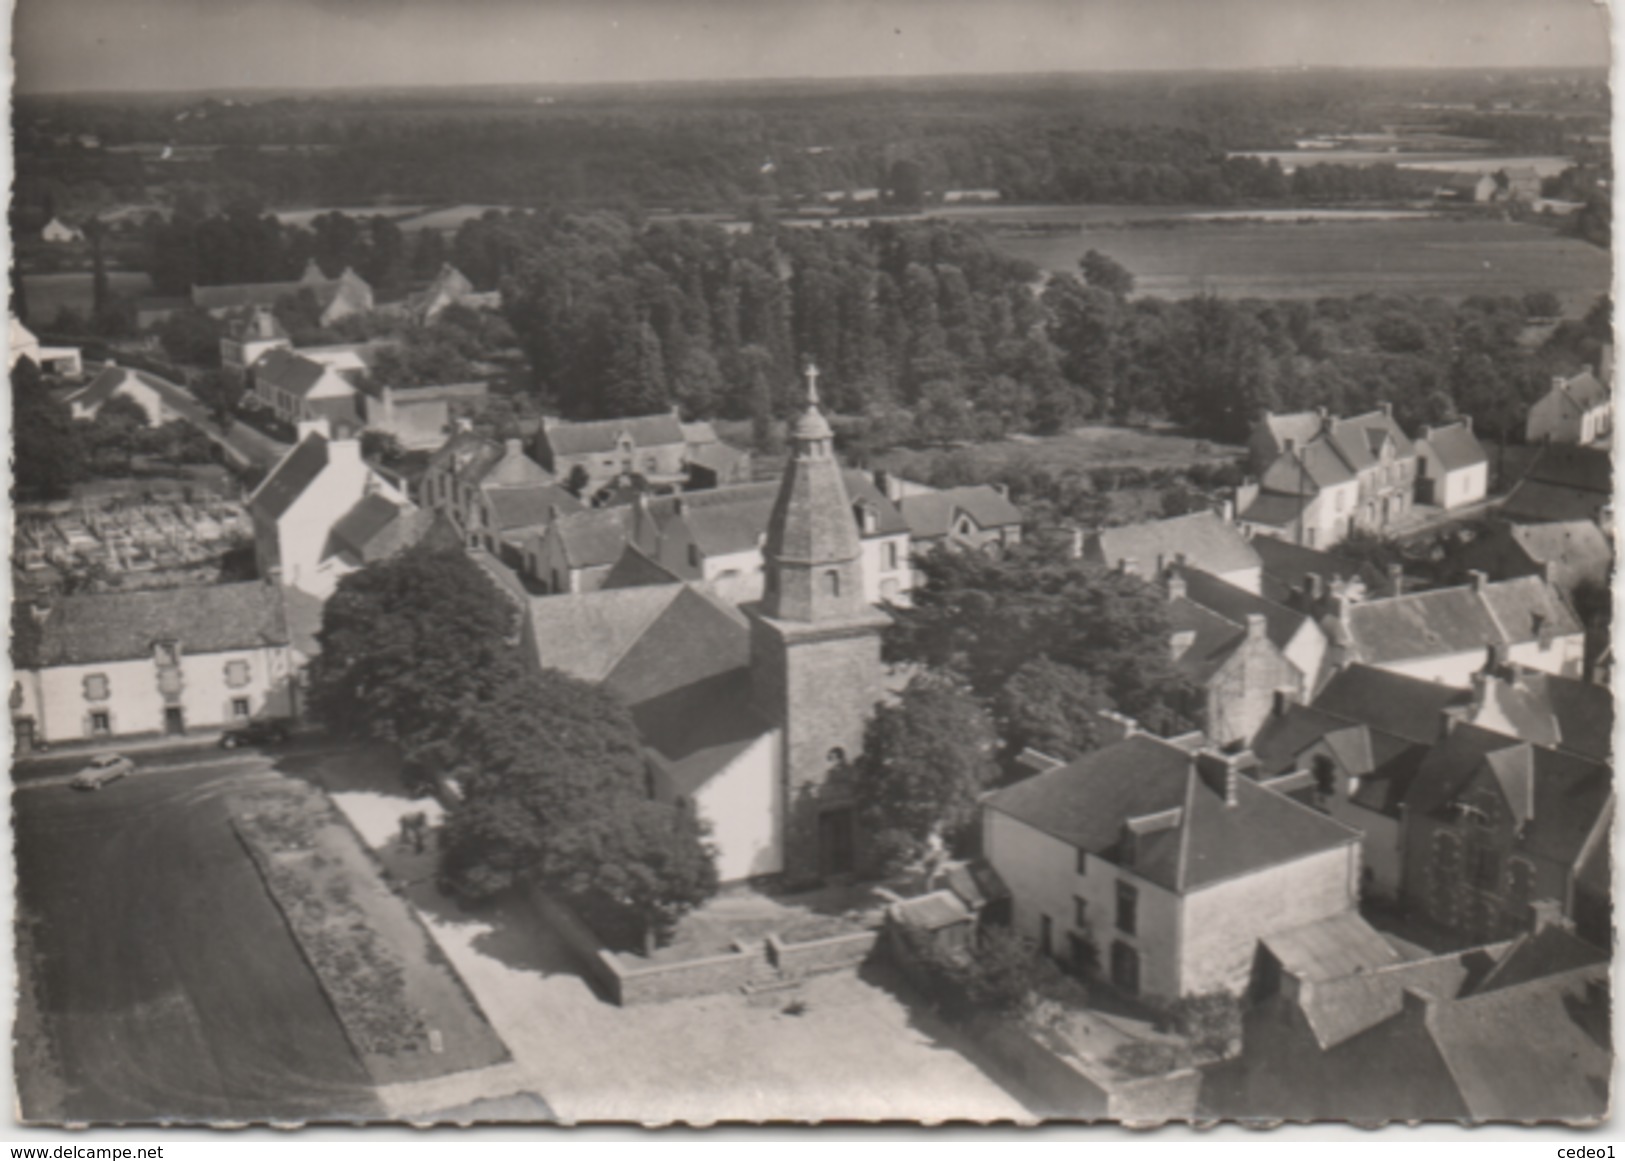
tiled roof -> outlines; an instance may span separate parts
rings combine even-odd
[[[913,537],[924,540],[946,537],[951,531],[957,515],[963,511],[980,529],[993,529],[1021,525],[1022,514],[1006,495],[990,485],[986,484],[945,489],[903,496],[897,503]]]
[[[690,445],[691,454],[703,447],[719,443],[719,438],[713,425],[707,421],[696,421],[687,423],[680,423],[680,428],[686,443]]]
[[[500,457],[483,464],[474,479],[483,487],[502,487],[506,488],[553,484],[555,480],[552,474],[525,454],[515,441],[498,449],[501,453]]]
[[[545,524],[551,520],[554,512],[564,515],[583,511],[583,506],[569,491],[550,483],[537,486],[492,488],[487,492],[497,529],[502,532]]]
[[[283,458],[250,497],[249,506],[253,512],[273,521],[279,519],[326,467],[328,462],[328,440],[318,433],[311,432]]]
[[[1485,585],[1481,593],[1469,585],[1366,600],[1346,608],[1340,624],[1358,660],[1376,664],[1471,651],[1495,644],[1516,644],[1538,640],[1543,625],[1561,637],[1582,631],[1570,606],[1540,577],[1521,577]]]
[[[1514,521],[1543,522],[1576,521],[1581,520],[1596,521],[1612,499],[1612,494],[1526,478],[1518,483],[1498,510],[1500,515]]]
[[[1321,1049],[1331,1049],[1402,1013],[1406,990],[1417,989],[1442,1000],[1450,1000],[1493,967],[1495,953],[1504,949],[1505,944],[1492,948],[1479,948],[1418,960],[1404,961],[1315,982],[1302,1003],[1302,1011]]]
[[[1238,518],[1247,522],[1274,528],[1291,528],[1314,500],[1310,497],[1260,491],[1242,512],[1238,513]]]
[[[68,402],[88,408],[96,408],[110,399],[133,373],[131,370],[110,363],[93,378],[91,382],[66,397]]]
[[[643,587],[532,597],[528,601],[527,617],[538,664],[592,682],[602,681],[647,628],[683,590],[682,584],[659,587]]]
[[[38,659],[42,668],[139,659],[152,656],[156,641],[177,640],[184,654],[206,654],[289,644],[289,633],[278,588],[257,581],[222,585],[67,596],[58,599],[41,627]]]
[[[632,511],[625,506],[601,509],[587,509],[563,516],[552,524],[549,535],[557,534],[567,561],[572,568],[587,568],[607,566],[615,563],[629,541]]]
[[[1287,972],[1304,981],[1319,982],[1398,963],[1404,958],[1390,943],[1355,912],[1349,911],[1266,936],[1261,940]]]
[[[1323,441],[1318,441],[1289,453],[1283,453],[1266,468],[1260,479],[1261,486],[1267,492],[1291,496],[1312,494],[1316,490],[1352,481],[1356,476],[1340,455]]]
[[[1544,565],[1553,566],[1553,578],[1560,588],[1572,593],[1575,587],[1585,582],[1605,583],[1612,571],[1613,559],[1612,548],[1602,530],[1590,519],[1532,523],[1499,523],[1464,548],[1457,559],[1461,566],[1480,569],[1493,576],[1514,576],[1539,572]]]
[[[1424,440],[1434,456],[1446,471],[1460,470],[1489,462],[1486,451],[1468,424],[1463,421],[1443,427],[1428,429],[1424,434]]]
[[[1562,637],[1583,633],[1583,627],[1573,609],[1556,588],[1537,575],[1512,578],[1487,584],[1482,597],[1510,643],[1537,640],[1544,626]]]
[[[1529,697],[1535,699],[1556,722],[1558,735],[1557,746],[1602,761],[1609,760],[1612,750],[1614,715],[1614,699],[1611,689],[1594,683],[1526,669],[1520,675],[1519,681]]]
[[[720,475],[730,474],[742,463],[750,458],[750,453],[721,442],[710,442],[697,446],[691,445],[686,455],[687,461],[691,464],[706,468]]]
[[[308,288],[318,294],[318,302],[331,283],[292,281],[245,284],[228,284],[209,286],[192,286],[190,300],[193,305],[204,310],[214,310],[256,305],[273,305],[280,300]]]
[[[1185,598],[1168,601],[1167,612],[1170,629],[1186,642],[1174,660],[1176,666],[1198,683],[1204,683],[1224,665],[1245,638],[1245,627]]]
[[[1613,489],[1611,453],[1606,449],[1551,443],[1541,449],[1525,474],[1526,480],[1533,480],[1605,494],[1611,497]]]
[[[257,381],[264,382],[300,397],[306,396],[328,373],[328,367],[285,348],[274,348],[264,354],[255,366],[254,373]]]
[[[1115,568],[1124,560],[1133,559],[1147,574],[1182,557],[1187,566],[1217,575],[1260,568],[1262,562],[1250,542],[1239,530],[1212,511],[1201,511],[1169,519],[1104,529],[1091,536],[1085,550],[1087,556]]]
[[[1394,673],[1364,664],[1352,664],[1332,676],[1314,699],[1313,708],[1352,721],[1357,721],[1411,742],[1432,744],[1441,734],[1441,716],[1446,707],[1466,705],[1472,695],[1466,691],[1423,679]]]
[[[1056,838],[1109,860],[1158,885],[1181,892],[1342,846],[1358,839],[1354,831],[1243,776],[1236,779],[1236,802],[1232,806],[1196,772],[1196,758],[1185,749],[1146,735],[1134,735],[1062,767],[1042,773],[992,794],[986,805]],[[1126,822],[1154,815],[1178,818],[1172,826],[1142,835],[1130,860],[1119,846]]]
[[[621,434],[627,434],[637,448],[644,449],[656,446],[685,443],[684,431],[677,417],[668,412],[660,414],[585,422],[556,421],[544,427],[544,436],[556,457],[614,451]]]
[[[1583,410],[1589,410],[1606,405],[1610,398],[1610,389],[1599,380],[1593,372],[1588,370],[1564,381],[1561,390],[1571,398]]]
[[[622,554],[605,577],[601,587],[606,589],[666,585],[683,581],[685,577],[680,577],[643,553],[634,544],[627,544]]]
[[[1296,610],[1254,594],[1204,570],[1201,565],[1175,567],[1173,571],[1184,583],[1187,598],[1237,625],[1245,626],[1247,617],[1254,614],[1264,616],[1268,638],[1279,648],[1285,649],[1306,625],[1313,626],[1312,618]],[[1313,679],[1318,675],[1306,674],[1306,678]]]
[[[330,535],[339,544],[365,560],[368,545],[405,512],[402,507],[380,494],[372,493],[363,497],[333,525]]]

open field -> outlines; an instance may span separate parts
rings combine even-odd
[[[1610,286],[1609,254],[1581,240],[1563,237],[1542,226],[1501,221],[1431,219],[1294,222],[1182,222],[1111,229],[1086,227],[1079,233],[999,236],[1001,249],[1053,271],[1076,271],[1079,258],[1091,248],[1109,255],[1135,274],[1138,294],[1172,299],[1208,292],[1224,297],[1297,298],[1383,293],[1462,298],[1476,294],[1499,295],[1548,290],[1558,294],[1568,314],[1582,313]]]
[[[59,1108],[23,1108],[24,1119],[129,1122],[223,1120],[349,1120],[379,1115],[371,1083],[226,819],[230,794],[279,781],[275,774],[202,769],[138,775],[93,794],[77,794],[56,784],[20,789],[14,795],[19,904],[36,919],[34,977],[67,1092]]]
[[[70,271],[50,274],[23,274],[22,278],[27,298],[28,316],[24,321],[34,328],[48,328],[64,307],[71,308],[83,317],[89,315],[93,306],[93,275],[88,271]],[[152,293],[152,281],[146,273],[137,271],[108,271],[109,291],[116,296],[135,297]]]
[[[1055,472],[1115,467],[1151,469],[1234,462],[1246,449],[1186,437],[1178,432],[1091,424],[1057,436],[1023,436],[946,451],[896,448],[879,457],[876,467],[886,468],[911,479],[920,479],[931,461],[944,456],[968,459],[983,476],[1018,463]]]

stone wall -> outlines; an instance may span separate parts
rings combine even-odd
[[[873,954],[880,935],[880,928],[798,943],[787,943],[776,935],[769,935],[766,941],[767,956],[783,977],[798,978],[819,973],[856,967],[864,962]]]

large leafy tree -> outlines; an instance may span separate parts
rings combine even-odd
[[[365,738],[396,745],[411,766],[446,766],[458,757],[455,742],[472,713],[510,681],[518,663],[507,640],[513,629],[513,612],[486,576],[462,551],[416,548],[344,577],[324,610],[319,655],[310,667],[310,708],[317,718],[339,735]]]
[[[1022,668],[1039,657],[1079,670],[1093,679],[1090,687],[1114,708],[1138,717],[1147,727],[1163,733],[1196,725],[1200,699],[1194,685],[1172,665],[1167,644],[1170,632],[1163,595],[1142,580],[1067,557],[1051,543],[1023,545],[997,560],[980,554],[936,550],[918,562],[925,581],[912,592],[912,607],[896,610],[885,640],[887,659],[956,672],[979,697],[991,702]],[[1011,720],[1007,707],[1000,718]]]
[[[625,707],[609,693],[552,670],[514,673],[466,716],[456,738],[456,766],[463,797],[449,815],[442,841],[442,880],[457,896],[474,902],[531,880],[569,895],[609,901],[633,916],[650,939],[664,933],[683,913],[714,893],[717,883],[714,861],[700,822],[687,810],[649,799],[642,790],[643,758],[635,728]]]
[[[33,361],[24,355],[13,368],[11,378],[13,418],[13,471],[17,498],[24,501],[57,499],[67,495],[69,488],[85,475],[85,454],[81,433],[67,406],[49,394]]]
[[[867,727],[864,750],[854,765],[860,814],[874,845],[879,863],[897,865],[915,859],[937,842],[954,843],[975,816],[979,795],[994,784],[998,771],[994,759],[996,738],[990,718],[974,696],[956,679],[940,674],[927,673],[914,677],[895,704],[881,704]]]
[[[1100,678],[1079,668],[1039,656],[1021,666],[993,698],[993,713],[1009,757],[1029,748],[1068,761],[1098,746],[1100,720],[1095,711],[1111,708],[1111,701]]]

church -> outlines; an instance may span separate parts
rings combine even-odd
[[[627,701],[645,744],[647,788],[652,797],[689,807],[709,823],[723,882],[775,875],[794,885],[854,871],[858,840],[848,765],[861,751],[866,723],[884,694],[880,635],[890,618],[866,600],[860,523],[834,452],[833,431],[819,408],[815,371],[809,369],[806,407],[790,427],[790,454],[763,542],[764,589],[761,601],[736,608],[699,584],[674,584],[530,598],[522,630],[526,653],[533,663],[604,685]]]

